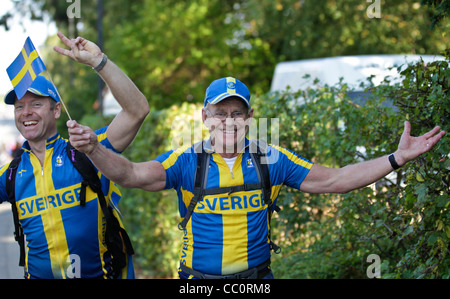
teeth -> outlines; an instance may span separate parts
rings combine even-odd
[[[223,130],[224,133],[230,134],[234,134],[235,131],[233,130],[229,131],[231,130]]]
[[[38,123],[35,121],[27,121],[29,122],[24,122],[24,125],[27,126],[34,125]]]

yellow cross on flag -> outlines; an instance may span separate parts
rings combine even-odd
[[[35,79],[37,75],[46,70],[46,68],[43,62],[34,46],[29,37],[28,36],[21,51],[17,57],[13,62],[7,69],[7,72],[13,86],[15,92],[18,99],[21,99],[25,94],[32,83]]]

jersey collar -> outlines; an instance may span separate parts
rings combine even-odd
[[[54,147],[57,140],[61,138],[59,133],[57,132],[56,134],[46,140],[46,150],[50,149]],[[23,143],[22,148],[23,150],[27,151],[31,151],[31,149],[29,145],[28,140],[27,140]]]
[[[211,154],[215,152],[211,144],[211,137],[203,142],[203,148],[206,152]],[[250,143],[249,139],[246,136],[244,142],[244,151],[249,147]]]

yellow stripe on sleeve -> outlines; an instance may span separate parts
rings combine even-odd
[[[171,153],[167,159],[163,161],[163,163],[162,164],[165,170],[169,168],[174,165],[180,155],[187,150],[190,146],[188,145],[178,149]]]
[[[287,158],[296,164],[308,169],[312,169],[310,168],[314,165],[313,164],[296,156],[296,155],[284,148],[278,146],[272,145],[272,147],[276,149],[280,152],[287,156]]]

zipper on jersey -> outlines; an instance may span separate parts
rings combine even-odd
[[[64,264],[62,260],[61,253],[58,249],[59,240],[57,235],[54,216],[53,215],[53,210],[50,206],[48,200],[47,188],[45,171],[44,170],[47,159],[47,152],[46,150],[44,161],[44,166],[41,166],[41,176],[43,192],[44,192],[43,197],[45,201],[47,208],[45,212],[46,215],[41,215],[44,217],[48,217],[50,225],[49,229],[55,244],[56,259],[55,264],[59,265],[60,271],[62,278],[65,278]],[[30,152],[30,158],[37,159],[39,164],[40,164],[39,160],[34,153]],[[47,241],[48,247],[50,242]],[[50,259],[52,260],[51,254]],[[50,251],[50,248],[47,249]]]
[[[237,159],[234,162],[233,167],[230,168],[228,165],[228,164],[223,157],[219,155],[222,160],[222,161],[226,166],[229,169],[230,173],[232,179],[235,179],[233,171],[234,167],[236,163]]]

